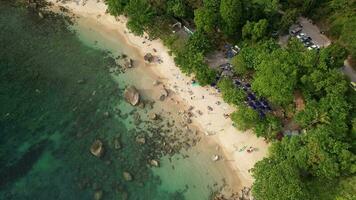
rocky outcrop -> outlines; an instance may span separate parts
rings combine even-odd
[[[152,159],[151,161],[150,159],[150,165],[155,167],[159,167],[159,162],[156,160]]]
[[[168,97],[169,93],[167,89],[163,87],[162,88],[160,91],[160,95],[159,98],[162,102],[163,101]]]
[[[125,171],[124,173],[123,171],[123,177],[125,181],[132,181],[133,178],[131,174],[130,173]]]
[[[145,144],[146,142],[145,138],[140,136],[137,136],[136,139],[136,143],[141,144]]]
[[[97,190],[96,192],[95,190],[94,196],[94,200],[101,200],[103,195],[103,191],[101,190]]]
[[[158,119],[158,115],[155,113],[150,113],[149,116],[148,116],[150,120],[157,120]]]
[[[126,88],[124,93],[124,97],[127,102],[134,106],[135,106],[139,103],[140,97],[140,95],[137,89],[133,86],[130,86]]]

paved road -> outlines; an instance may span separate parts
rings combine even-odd
[[[302,17],[301,16],[298,20],[298,22],[303,26],[301,32],[305,33],[306,35],[311,37],[314,44],[318,45],[321,47],[326,47],[330,45],[331,43],[331,42],[325,35],[321,34],[319,28],[315,25],[313,25],[309,19]]]

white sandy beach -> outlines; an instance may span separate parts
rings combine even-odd
[[[190,83],[191,78],[183,75],[174,63],[173,57],[169,56],[168,50],[160,40],[149,41],[143,37],[136,36],[130,33],[125,24],[126,20],[122,16],[118,22],[113,16],[105,14],[106,6],[103,2],[97,2],[97,0],[87,0],[84,6],[81,0],[73,1],[69,1],[64,4],[60,3],[56,3],[56,0],[47,0],[55,4],[63,6],[69,9],[78,16],[90,19],[106,28],[102,31],[114,32],[119,35],[141,54],[141,60],[146,53],[151,53],[162,58],[163,64],[155,64],[136,66],[139,68],[149,68],[159,79],[166,87],[175,92],[174,101],[178,101],[188,107],[193,105],[195,117],[193,119],[193,123],[200,127],[202,131],[209,134],[205,139],[218,144],[220,149],[223,153],[222,160],[217,162],[223,162],[235,172],[232,176],[237,176],[240,184],[236,188],[240,189],[245,186],[251,186],[253,182],[253,178],[249,172],[256,162],[266,156],[268,145],[263,140],[263,138],[257,138],[252,132],[244,132],[238,131],[232,124],[232,120],[224,118],[223,113],[227,114],[232,113],[235,108],[224,103],[220,95],[216,93],[215,89],[208,87],[192,86]],[[248,147],[252,146],[258,149],[252,153],[247,153],[246,150],[240,152],[239,150],[245,146]],[[196,114],[196,110],[201,110],[203,115]],[[207,109],[208,106],[213,107],[213,112]],[[219,101],[222,102],[219,106],[215,103]],[[154,48],[158,52],[153,52]],[[174,103],[168,101],[166,103]]]

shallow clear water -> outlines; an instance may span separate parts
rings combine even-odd
[[[121,75],[114,78],[108,69],[117,67],[114,59],[105,51],[86,45],[72,32],[67,29],[68,24],[60,17],[52,17],[48,16],[44,19],[24,8],[11,6],[8,2],[0,1],[0,151],[0,199],[93,199],[94,193],[101,191],[104,199],[190,199],[194,200],[207,199],[212,191],[217,189],[216,181],[219,185],[222,181],[214,178],[222,176],[217,168],[206,168],[210,161],[208,154],[202,154],[200,149],[167,154],[160,142],[180,140],[174,136],[164,137],[161,133],[168,135],[172,132],[183,132],[172,118],[155,123],[149,122],[144,116],[148,110],[134,108],[125,103],[122,96],[124,86],[118,84],[117,78],[123,80],[133,77]],[[104,145],[104,155],[98,158],[90,154],[89,148],[95,139],[100,139]],[[148,164],[149,159],[161,159],[161,167],[152,169]],[[122,174],[125,170],[133,175],[133,181],[124,181]],[[145,137],[147,142],[143,145],[136,142],[136,137]],[[138,124],[133,118],[138,115],[142,118]],[[115,141],[119,141],[121,148],[115,149]],[[177,152],[183,147],[176,145]],[[190,158],[182,158],[186,154]],[[201,163],[200,158],[206,161]]]

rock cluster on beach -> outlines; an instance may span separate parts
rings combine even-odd
[[[127,102],[134,106],[135,106],[139,103],[140,97],[140,95],[137,89],[133,86],[130,86],[126,88],[124,93],[124,97]]]

